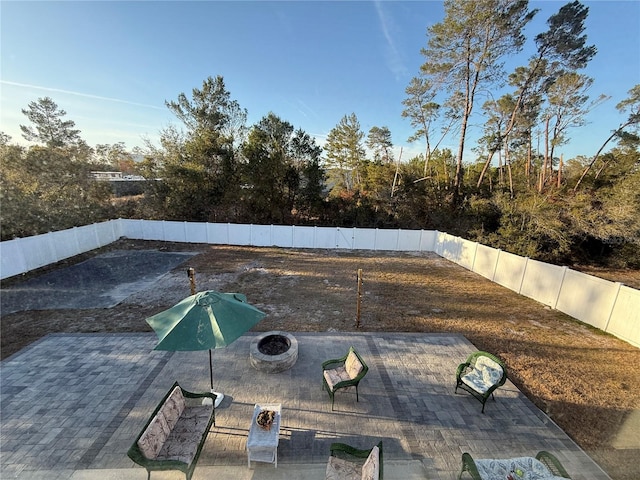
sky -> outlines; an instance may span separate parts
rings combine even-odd
[[[283,1],[201,1],[187,2],[165,1],[0,1],[0,6],[0,130],[12,137],[12,142],[26,144],[18,126],[30,124],[21,111],[38,98],[51,97],[81,132],[81,137],[91,146],[124,142],[128,149],[143,145],[145,138],[157,145],[161,130],[181,123],[164,105],[184,93],[191,99],[192,88],[200,88],[207,77],[221,75],[232,98],[248,111],[249,126],[271,112],[313,136],[320,146],[343,116],[355,113],[365,134],[374,126],[390,128],[396,159],[403,148],[402,161],[424,151],[423,142],[407,143],[413,131],[408,120],[401,116],[406,87],[425,61],[420,51],[427,43],[427,27],[444,20],[444,3],[433,1]],[[614,108],[640,80],[640,0],[583,1],[591,9],[585,26],[589,44],[595,44],[599,52],[583,72],[594,78],[591,98],[604,94],[612,97],[589,114],[586,126],[570,131],[571,142],[555,151],[566,159],[579,155],[592,156],[609,134],[627,118]],[[535,51],[533,36],[546,30],[546,20],[567,1],[530,1],[530,7],[541,9],[525,32],[529,39],[523,52],[507,60],[507,70],[525,64]],[[466,160],[474,159],[470,149],[484,121],[477,112],[472,120]],[[448,137],[442,145],[456,151],[458,137]]]

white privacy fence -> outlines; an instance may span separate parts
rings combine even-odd
[[[109,244],[121,237],[146,240],[251,246],[271,246],[287,248],[304,248],[434,252],[447,259],[492,281],[614,335],[636,346],[640,346],[640,291],[617,283],[604,280],[569,269],[525,258],[438,231],[263,225],[181,222],[119,219],[101,223],[0,243],[0,279],[8,278]]]

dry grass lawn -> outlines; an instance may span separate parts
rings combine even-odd
[[[195,268],[198,290],[213,289],[246,293],[249,301],[269,314],[255,330],[320,331],[355,331],[357,290],[356,271],[362,269],[364,279],[360,322],[362,331],[451,332],[463,334],[480,349],[495,353],[506,362],[510,379],[603,467],[615,480],[634,480],[638,479],[639,431],[631,431],[630,436],[635,437],[634,448],[625,448],[621,432],[628,432],[632,412],[640,416],[640,349],[574,320],[567,316],[508,290],[433,254],[282,249],[174,244],[121,240],[105,249],[151,249],[200,251],[187,263]],[[1,353],[4,358],[49,332],[103,332],[152,331],[143,319],[175,304],[170,293],[189,296],[189,285],[184,266],[176,268],[150,291],[135,295],[111,309],[29,311],[3,316],[1,324]],[[640,276],[637,271],[621,281],[627,284],[640,283]],[[83,260],[97,252],[92,252],[48,269]],[[14,284],[21,279],[13,279],[2,284]]]

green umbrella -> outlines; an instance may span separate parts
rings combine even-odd
[[[159,339],[156,350],[179,351],[186,351],[209,350],[211,388],[213,392],[213,371],[211,349],[226,347],[259,322],[266,314],[248,303],[245,295],[237,293],[222,293],[214,291],[206,291],[197,293],[186,298],[174,306],[145,320],[153,328]],[[224,395],[217,393],[219,397],[216,401],[218,405]]]

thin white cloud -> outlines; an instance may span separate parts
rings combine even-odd
[[[402,56],[396,45],[394,40],[390,32],[390,28],[392,27],[392,21],[384,11],[381,0],[376,0],[374,4],[380,23],[382,31],[387,43],[387,51],[385,56],[387,61],[387,65],[398,81],[407,75],[407,69],[404,64]]]
[[[67,94],[81,97],[113,102],[142,107],[160,110],[165,110],[165,107],[161,107],[154,105],[145,104],[131,101],[108,97],[61,89],[40,86],[9,81],[4,80],[0,80],[0,84],[13,86],[37,90]]]

